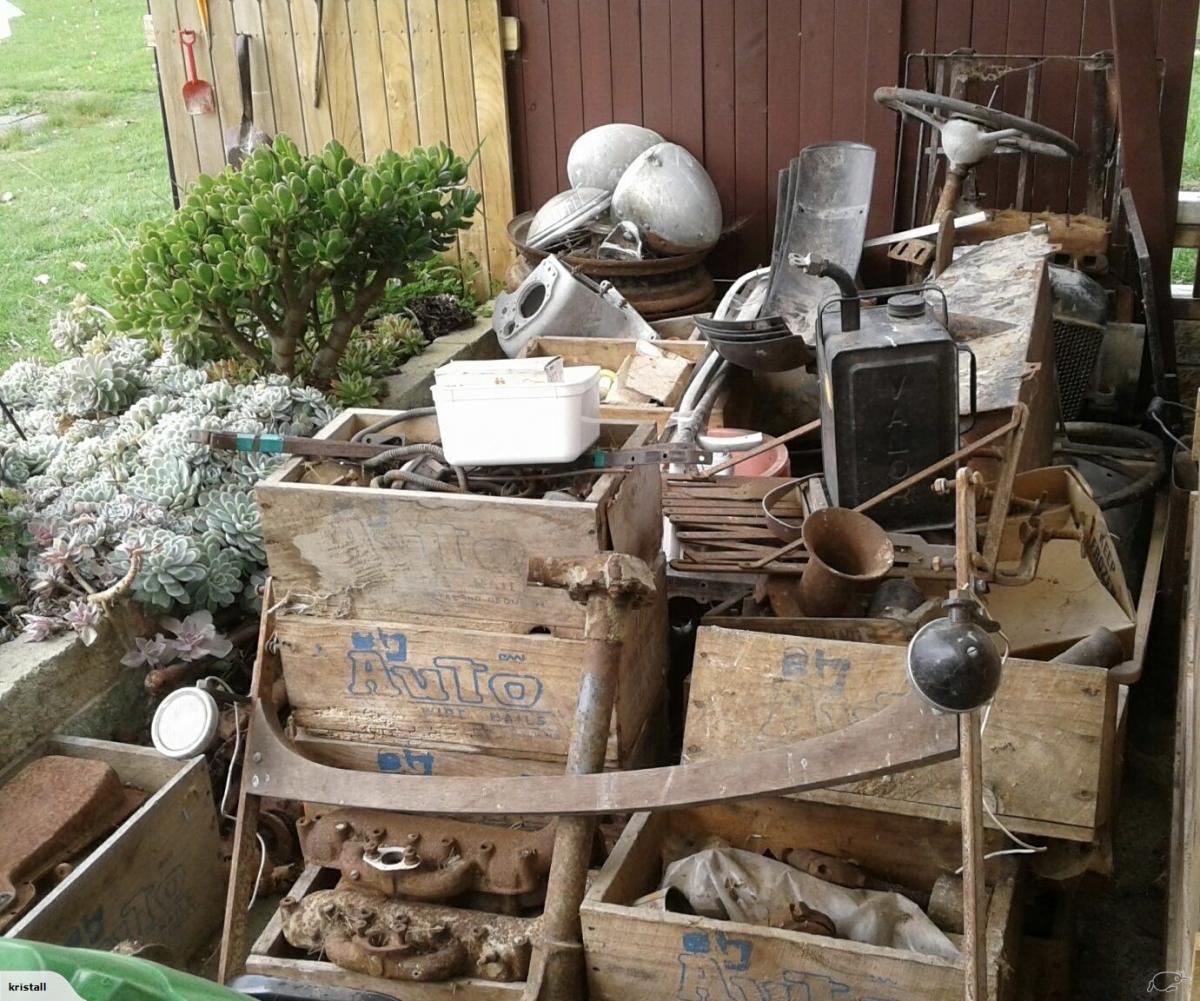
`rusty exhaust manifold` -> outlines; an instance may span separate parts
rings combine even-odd
[[[429,982],[466,976],[501,982],[521,981],[527,978],[531,954],[531,940],[540,933],[540,921],[388,899],[341,885],[333,890],[316,891],[300,900],[287,896],[280,902],[283,935],[290,945],[312,954],[323,953],[341,968],[368,975],[392,979]]]
[[[471,891],[540,901],[549,871],[555,835],[555,823],[530,831],[437,818],[358,809],[340,809],[316,819],[301,818],[297,825],[302,853],[308,864],[337,869],[357,886],[391,896],[400,896],[419,901],[447,901]]]

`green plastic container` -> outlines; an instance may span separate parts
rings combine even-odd
[[[244,996],[211,982],[143,959],[98,951],[64,947],[12,939],[0,939],[0,972],[52,972],[62,975],[85,1001],[247,1001]]]

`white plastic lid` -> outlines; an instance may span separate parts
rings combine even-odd
[[[159,752],[171,758],[184,759],[203,753],[209,749],[216,734],[219,718],[218,706],[212,695],[198,687],[185,687],[167,695],[155,712],[151,726],[152,742]]]

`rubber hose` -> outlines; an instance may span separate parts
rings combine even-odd
[[[412,458],[418,456],[429,456],[444,462],[445,458],[442,448],[438,445],[426,443],[414,443],[389,449],[374,456],[364,461],[364,467],[370,469],[376,468],[398,460]]]
[[[1154,465],[1149,471],[1130,483],[1106,495],[1094,498],[1098,506],[1103,511],[1129,504],[1155,489],[1165,473],[1166,468],[1164,450],[1161,440],[1154,434],[1136,428],[1100,422],[1068,422],[1066,426],[1067,440],[1059,447],[1064,453],[1071,454],[1071,436],[1081,438],[1081,444],[1096,444],[1096,437],[1106,444],[1124,443],[1153,452],[1155,456]]]
[[[363,440],[366,436],[377,433],[404,421],[424,417],[435,416],[437,408],[430,406],[401,411],[384,418],[355,433],[350,440],[356,442]]]
[[[391,470],[372,481],[372,486],[378,481],[381,486],[397,489],[396,482],[410,483],[416,486],[432,491],[439,492],[460,493],[465,492],[460,486],[443,482],[439,480],[406,470]]]

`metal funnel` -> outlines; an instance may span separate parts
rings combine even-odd
[[[809,514],[803,522],[802,535],[808,554],[808,564],[800,582],[800,599],[805,615],[812,618],[838,617],[844,614],[848,603],[855,592],[882,579],[893,568],[894,550],[891,540],[881,527],[866,515],[844,508],[824,508]]]

